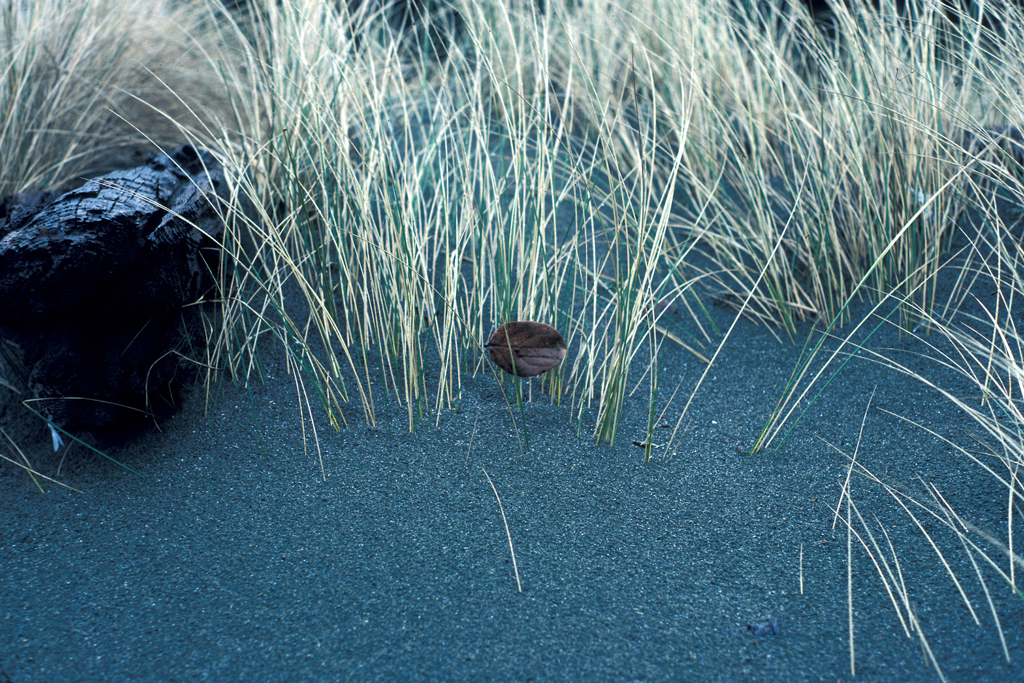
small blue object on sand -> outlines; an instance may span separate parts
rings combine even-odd
[[[51,423],[47,423],[51,431],[53,442],[54,451],[57,452],[64,444],[59,432]]]

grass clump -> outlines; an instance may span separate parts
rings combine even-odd
[[[68,2],[41,0],[37,2],[9,2],[0,7],[0,163],[0,196],[62,188],[81,179],[139,163],[143,152],[177,143],[181,127],[195,128],[218,113],[226,102],[222,86],[210,79],[209,56],[196,49],[196,40],[206,32],[210,18],[194,4],[160,0],[153,2]],[[133,127],[146,121],[144,132]],[[159,108],[161,116],[152,115],[153,108]]]

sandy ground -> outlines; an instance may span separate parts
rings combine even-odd
[[[178,414],[154,430],[105,451],[135,474],[79,446],[54,454],[43,431],[27,447],[37,468],[78,490],[47,485],[43,494],[19,468],[1,463],[0,681],[397,680],[632,681],[851,680],[846,530],[832,521],[849,462],[852,455],[867,411],[857,459],[881,478],[924,500],[922,480],[935,484],[963,517],[1005,539],[1006,495],[989,476],[938,439],[888,414],[889,410],[966,444],[977,428],[920,384],[858,357],[848,364],[778,450],[745,456],[737,447],[752,445],[795,364],[801,344],[779,344],[767,329],[741,321],[692,405],[670,455],[664,447],[643,463],[646,391],[628,399],[616,446],[595,446],[590,436],[597,410],[585,409],[579,420],[537,392],[524,409],[530,449],[519,449],[513,420],[490,371],[467,379],[458,410],[426,415],[416,433],[407,433],[404,407],[379,405],[379,426],[368,427],[356,402],[345,408],[350,427],[334,432],[314,405],[320,455],[278,348],[266,346],[267,383],[249,392],[226,381],[189,391]],[[876,484],[854,475],[852,498],[882,545],[881,523],[892,540],[910,599],[930,648],[950,681],[1024,681],[1024,606],[988,567],[982,567],[1013,661],[1006,663],[984,591],[960,543],[925,514],[918,514],[961,584],[978,624],[932,547],[897,501]],[[856,680],[937,681],[917,634],[907,636],[873,563],[855,538],[851,559]],[[667,345],[661,386],[681,389],[665,418],[673,424],[705,367],[684,350]],[[921,346],[884,330],[871,343],[894,354]],[[505,529],[485,468],[502,499],[522,587],[519,593]],[[778,633],[756,636],[750,626],[775,619]],[[735,312],[713,307],[720,329],[726,330]],[[935,375],[932,365],[903,354],[900,359]],[[947,375],[947,381],[970,396],[971,386]],[[655,443],[667,443],[671,429],[658,428]],[[693,322],[680,318],[669,324],[693,332]]]

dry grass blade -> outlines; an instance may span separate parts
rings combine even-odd
[[[506,373],[521,377],[530,377],[539,375],[557,366],[566,356],[566,344],[560,333],[549,325],[543,323],[524,321],[505,323],[495,331],[486,346],[493,362]]]
[[[522,589],[513,545],[509,528],[500,497],[492,480],[484,468],[481,468],[491,487],[496,497],[505,528],[507,537],[509,544],[513,565],[514,572],[517,584],[517,590],[521,593]]]

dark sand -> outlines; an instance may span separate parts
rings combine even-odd
[[[802,342],[779,344],[768,329],[741,320],[690,407],[672,453],[656,448],[653,462],[642,462],[648,400],[644,385],[628,400],[615,447],[593,445],[596,404],[575,421],[568,398],[561,408],[536,391],[525,409],[530,449],[520,453],[510,412],[489,369],[466,377],[458,410],[426,415],[416,433],[408,433],[404,407],[378,399],[379,427],[368,428],[357,399],[344,409],[350,426],[335,433],[317,404],[312,407],[325,475],[309,423],[277,345],[264,345],[267,382],[248,391],[227,381],[187,392],[180,412],[153,431],[105,451],[140,477],[77,445],[54,455],[45,430],[23,444],[37,469],[81,491],[46,484],[42,494],[21,469],[0,462],[0,683],[75,681],[457,680],[462,681],[849,681],[850,674],[846,529],[832,522],[850,460],[825,441],[852,455],[868,410],[857,460],[884,480],[926,501],[922,480],[935,484],[963,518],[1005,540],[1007,494],[992,478],[941,440],[882,411],[890,410],[967,446],[980,430],[949,403],[914,381],[859,357],[846,366],[778,449],[747,456],[738,448],[752,446],[796,363]],[[906,512],[877,484],[855,474],[852,497],[881,544],[883,523],[897,551],[900,569],[927,641],[950,681],[1024,681],[1024,606],[988,566],[980,566],[999,614],[1013,662],[1006,663],[986,597],[961,543],[926,513],[915,511],[958,577],[980,623],[975,622],[943,564]],[[937,681],[917,635],[907,637],[871,560],[855,538],[852,567],[857,681]],[[668,342],[663,364],[662,403],[682,384],[665,418],[673,425],[705,366]],[[909,354],[925,347],[884,328],[869,344],[938,379],[958,397],[977,396],[971,383]],[[484,469],[490,474],[504,505],[522,584],[518,590],[502,516]],[[775,619],[780,633],[755,636],[747,626]],[[668,324],[677,334],[696,334],[693,321],[679,316]],[[710,308],[723,333],[736,312]],[[658,428],[654,441],[664,445],[672,430]]]
[[[295,386],[272,346],[267,346],[269,382],[248,392],[224,382],[214,387],[208,412],[202,386],[189,393],[180,412],[155,431],[107,453],[142,475],[136,476],[76,445],[67,456],[49,453],[45,439],[29,445],[36,467],[82,492],[47,485],[41,494],[24,473],[6,462],[0,468],[0,513],[4,528],[0,585],[0,681],[397,680],[833,681],[851,680],[847,604],[847,532],[831,523],[849,461],[823,439],[852,454],[870,394],[876,391],[857,459],[877,474],[923,496],[916,475],[935,484],[965,518],[1000,535],[1007,497],[986,475],[937,439],[879,410],[889,409],[964,442],[976,427],[920,385],[864,361],[850,364],[778,451],[742,456],[736,447],[753,443],[795,362],[799,346],[777,344],[767,330],[741,322],[690,409],[673,458],[642,462],[646,396],[629,399],[616,446],[596,447],[589,435],[596,411],[585,411],[578,436],[568,407],[556,407],[537,393],[525,409],[531,450],[519,452],[509,412],[489,372],[467,379],[459,411],[434,415],[413,435],[393,403],[381,427],[368,429],[355,402],[345,409],[351,426],[334,433],[315,405],[325,481],[307,420],[305,452]],[[853,498],[867,519],[877,515],[890,533],[927,640],[950,681],[1021,681],[1024,605],[984,567],[1014,661],[1006,664],[983,593],[957,541],[931,520],[924,520],[960,579],[981,623],[976,625],[936,556],[904,512],[877,485],[854,476]],[[869,558],[854,547],[853,588],[857,681],[937,680],[916,636],[907,638]],[[668,348],[662,386],[683,385],[668,415],[674,417],[704,368],[683,350]],[[523,589],[518,593],[504,526],[483,467],[495,482],[507,515]],[[746,626],[776,618],[781,635],[754,636]],[[876,345],[911,347],[894,334],[883,333]],[[733,313],[714,309],[724,331]],[[670,430],[658,429],[656,442],[666,443]]]

